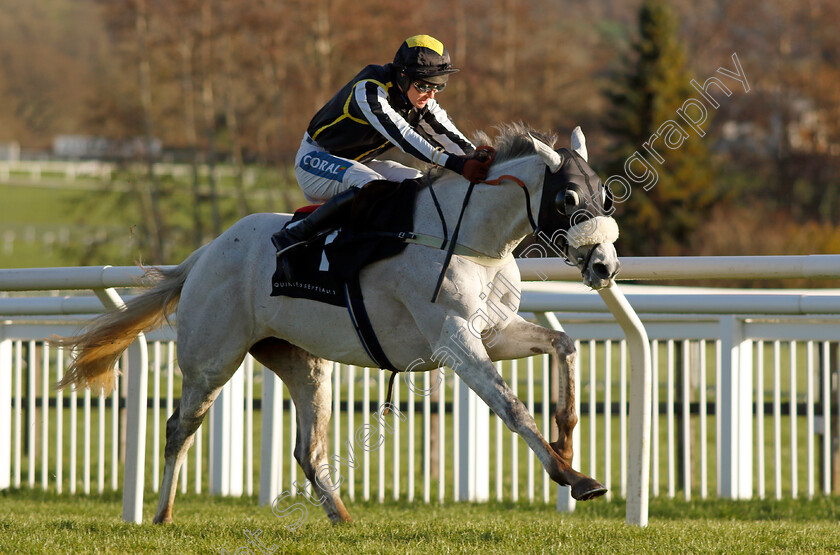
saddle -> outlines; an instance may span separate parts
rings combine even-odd
[[[338,306],[346,306],[340,279],[336,276],[336,272],[330,270],[330,264],[325,252],[326,243],[335,239],[338,231],[334,230],[328,233],[322,233],[306,244],[295,247],[284,254],[288,261],[294,268],[295,280],[284,273],[279,257],[275,272],[272,278],[272,287],[271,296],[284,296],[309,299]],[[304,218],[318,207],[314,205],[298,209],[286,225]]]
[[[359,273],[363,267],[377,261],[397,255],[407,246],[403,239],[413,228],[413,206],[419,187],[419,181],[405,181],[399,184],[376,182],[362,188],[354,198],[346,224],[339,229],[323,234],[306,244],[297,247],[284,254],[294,268],[296,280],[292,281],[284,273],[279,262],[272,280],[272,296],[286,296],[309,299],[340,306],[347,306],[342,285],[358,281]],[[297,210],[289,223],[302,219],[318,207],[308,206]]]
[[[374,262],[397,255],[406,247],[405,237],[412,235],[414,201],[421,182],[411,180],[396,185],[385,182],[372,183],[360,190],[353,199],[348,223],[338,230],[326,233],[305,245],[299,246],[285,253],[292,265],[297,279],[293,281],[287,278],[279,258],[272,282],[272,296],[285,296],[309,299],[347,308],[364,350],[378,366],[394,372],[389,383],[389,395],[397,371],[382,350],[368,317],[359,281],[359,275],[362,268]],[[307,207],[296,212],[290,223],[306,216],[314,207]]]

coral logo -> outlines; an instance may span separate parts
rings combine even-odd
[[[314,175],[327,178],[338,181],[341,181],[345,173],[349,167],[347,161],[333,156],[323,152],[313,152],[305,154],[301,159],[300,167],[305,171]]]

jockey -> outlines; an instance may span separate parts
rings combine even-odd
[[[389,181],[396,185],[402,181],[420,178],[421,172],[393,161],[376,160],[378,156],[395,146],[404,152],[424,162],[444,167],[460,174],[473,183],[485,179],[494,154],[492,147],[475,147],[454,125],[435,97],[446,85],[449,75],[459,71],[451,66],[449,53],[440,41],[428,35],[417,35],[409,38],[401,45],[392,64],[367,66],[338,92],[311,120],[295,159],[295,175],[307,201],[325,203],[304,219],[295,222],[271,236],[279,258],[289,248],[310,240],[321,231],[337,227],[360,188],[373,181]]]

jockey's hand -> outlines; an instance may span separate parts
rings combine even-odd
[[[479,145],[475,150],[469,157],[484,162],[489,160],[490,164],[495,160],[496,154],[496,149],[491,146],[487,145]]]
[[[485,180],[488,175],[489,169],[495,158],[496,152],[494,148],[486,145],[480,145],[472,154],[466,158],[463,168],[462,175],[472,183],[477,183]]]

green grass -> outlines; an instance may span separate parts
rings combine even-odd
[[[32,185],[11,185],[5,184],[0,186],[0,196],[4,200],[0,205],[0,220],[4,226],[14,224],[50,227],[62,223],[74,223],[76,212],[72,207],[81,200],[82,191],[68,188],[49,188]],[[118,221],[103,219],[101,225],[114,225]]]
[[[243,530],[262,531],[260,539],[277,553],[719,553],[828,553],[840,551],[839,498],[819,498],[809,501],[684,501],[652,499],[649,526],[643,529],[625,524],[623,500],[579,503],[574,514],[557,513],[553,506],[506,503],[425,505],[419,502],[347,503],[355,523],[332,527],[321,510],[314,507],[298,530],[288,530],[273,513],[250,498],[225,498],[191,495],[180,496],[175,508],[175,524],[157,527],[149,523],[156,501],[146,498],[144,524],[138,525],[121,522],[121,498],[116,492],[100,497],[73,497],[28,490],[0,492],[0,553],[220,553],[223,548],[232,554],[247,543]]]

